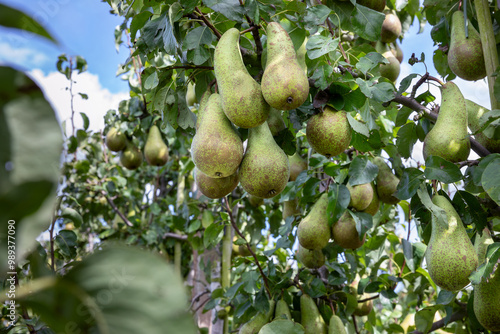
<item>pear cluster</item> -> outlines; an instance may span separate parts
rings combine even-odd
[[[118,127],[113,127],[107,132],[105,141],[107,148],[114,152],[120,152],[120,162],[126,169],[134,170],[140,167],[143,161],[143,154],[139,147],[137,147]],[[155,124],[150,128],[144,148],[144,157],[150,166],[162,166],[167,163],[169,156],[168,148],[162,138],[159,128]]]
[[[195,166],[195,180],[199,190],[209,198],[221,198],[235,189],[238,184],[250,195],[259,198],[271,198],[282,192],[288,182],[290,174],[290,166],[288,156],[276,143],[273,136],[285,128],[280,110],[288,110],[300,107],[309,96],[309,85],[306,73],[300,63],[288,33],[278,23],[270,22],[267,27],[267,61],[260,85],[247,71],[240,51],[239,40],[240,32],[235,28],[228,29],[221,37],[215,50],[214,61],[214,71],[217,82],[218,93],[213,93],[209,90],[201,98],[195,135],[191,147],[191,153]],[[248,140],[245,151],[236,127],[248,129]]]
[[[392,82],[396,81],[400,73],[400,65],[403,59],[403,54],[401,49],[397,43],[397,39],[400,37],[402,29],[401,21],[397,15],[393,13],[387,13],[383,22],[382,27],[380,40],[376,43],[375,47],[377,52],[381,53],[388,62],[388,64],[381,64],[379,68],[381,76],[386,78]]]

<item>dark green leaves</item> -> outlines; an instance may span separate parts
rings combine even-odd
[[[355,67],[361,71],[365,75],[371,70],[377,66],[381,63],[386,63],[387,61],[382,55],[376,52],[371,52],[366,55],[360,59],[358,63],[356,63]]]
[[[61,230],[54,240],[58,248],[60,253],[69,258],[73,258],[76,256],[77,236],[73,231],[69,230]]]
[[[493,200],[500,206],[500,159],[497,158],[491,161],[485,168],[481,178],[481,182],[484,189]]]
[[[210,45],[212,42],[214,37],[211,31],[208,27],[204,26],[200,26],[188,32],[184,41],[184,46],[189,50],[195,49],[204,45]]]
[[[351,21],[355,32],[361,37],[370,41],[377,41],[380,37],[380,33],[383,22],[385,18],[384,14],[370,9],[366,7],[356,4],[355,6],[356,8]]]
[[[369,183],[373,181],[376,177],[378,173],[378,167],[365,157],[363,156],[356,156],[351,163],[348,174],[349,176],[349,184],[352,186]]]
[[[396,197],[401,200],[405,200],[410,198],[414,196],[419,188],[421,183],[425,181],[424,174],[421,170],[411,167],[413,168],[407,168],[404,170],[399,183],[397,189]]]
[[[321,57],[321,56],[337,49],[339,39],[337,38],[334,39],[330,36],[326,37],[321,35],[313,35],[307,42],[306,46],[307,52],[307,56],[311,59],[315,59]]]
[[[240,4],[239,0],[205,0],[204,3],[205,5],[215,11],[220,13],[230,20],[240,22],[244,20],[243,12],[244,14],[244,8]]]
[[[436,156],[429,156],[426,161],[426,167],[424,172],[425,178],[433,180],[438,180],[444,183],[450,183],[457,182],[462,179],[462,175],[457,165],[454,164],[440,157]]]
[[[416,125],[412,122],[404,124],[399,130],[398,129],[396,144],[398,148],[398,152],[405,158],[409,158],[411,156],[413,148],[418,139],[416,132]]]
[[[327,209],[328,221],[330,226],[337,222],[349,204],[350,200],[350,195],[349,191],[345,185],[341,184],[336,184],[332,183],[329,188],[328,197],[328,205]]]

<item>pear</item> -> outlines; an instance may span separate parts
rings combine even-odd
[[[249,136],[247,148],[240,167],[240,182],[243,189],[252,195],[263,198],[271,198],[282,192],[288,182],[290,171],[288,157],[284,152],[276,143],[266,121],[262,124],[249,130]]]
[[[272,134],[274,136],[278,135],[279,132],[285,129],[285,124],[282,116],[280,111],[276,109],[271,107],[269,115],[267,121],[268,124]]]
[[[221,99],[219,94],[212,94],[210,97],[204,112],[203,118],[197,132],[192,141],[191,148],[192,159],[198,169],[210,177],[215,178],[226,177],[235,174],[243,158],[243,146],[241,140],[224,113],[222,107]]]
[[[385,8],[386,4],[386,0],[358,0],[357,3],[364,6],[379,12],[382,12]]]
[[[301,319],[301,323],[305,330],[304,334],[327,334],[327,326],[319,311],[317,306],[312,298],[308,295],[304,293],[300,298]]]
[[[287,333],[291,333],[289,334],[295,333],[297,334],[304,333],[304,329],[302,325],[291,320],[287,319],[277,319],[262,327],[258,334],[266,334]]]
[[[380,205],[380,201],[375,187],[373,183],[371,183],[371,184],[373,191],[373,196],[372,200],[368,206],[368,207],[362,211],[368,213],[373,216],[379,211]]]
[[[282,214],[284,221],[287,217],[291,216],[294,216],[302,214],[298,203],[298,199],[296,197],[295,199],[283,202],[283,210]]]
[[[239,182],[238,173],[226,177],[218,178],[212,178],[208,176],[195,167],[194,172],[194,176],[195,182],[201,192],[202,193],[209,198],[214,199],[218,199],[223,197],[230,193],[235,189]]]
[[[381,53],[389,62],[388,64],[380,64],[379,68],[381,76],[384,77],[393,82],[398,78],[400,71],[400,61],[396,57],[395,53],[390,49],[389,45],[380,41],[377,41],[375,48],[377,52]]]
[[[159,128],[154,124],[150,129],[146,143],[144,149],[144,155],[146,160],[150,165],[157,166],[161,166],[165,165],[168,160],[169,156],[169,152],[167,146],[162,139],[161,134]]]
[[[121,151],[125,148],[127,143],[127,139],[124,133],[120,130],[115,127],[113,127],[107,132],[106,137],[106,146],[112,151],[117,152]]]
[[[289,158],[290,168],[290,181],[295,181],[302,171],[307,170],[308,166],[307,161],[302,158],[297,151]]]
[[[254,207],[258,207],[262,205],[264,203],[264,199],[253,195],[249,195],[248,198],[249,203]]]
[[[288,305],[285,300],[282,297],[276,304],[275,316],[274,317],[275,320],[280,319],[285,319],[292,320],[292,318],[290,310]]]
[[[303,264],[307,268],[314,269],[319,268],[325,264],[325,257],[321,249],[310,250],[303,247],[299,243],[296,255],[297,260]]]
[[[399,183],[399,179],[394,175],[389,167],[381,157],[375,157],[373,162],[379,169],[379,171],[376,179],[377,185],[377,192],[379,200],[385,203],[390,204],[396,204],[400,201],[394,195],[397,190],[397,187]]]
[[[464,226],[459,216],[451,204],[445,196],[437,195],[433,197],[432,202],[445,211],[447,222],[439,221],[433,214],[432,221],[432,229],[431,236],[425,256],[428,272],[435,284],[444,289],[450,291],[456,291],[461,289],[469,283],[469,276],[476,268],[478,264],[478,258],[473,246],[467,234]]]
[[[468,120],[465,100],[457,85],[450,80],[441,87],[442,97],[442,101],[438,118],[434,126],[427,134],[424,140],[423,151],[424,160],[430,155],[438,156],[451,162],[459,162],[467,159],[470,152],[470,145],[467,126]]]
[[[128,169],[133,170],[137,169],[142,163],[143,159],[142,153],[139,148],[135,146],[132,142],[128,141],[127,141],[125,149],[120,153],[120,161],[123,166]]]
[[[333,314],[330,319],[329,322],[328,330],[328,334],[346,334],[345,326],[339,316]]]
[[[394,48],[391,48],[391,51],[395,57],[396,57],[400,64],[403,60],[403,52],[401,48],[397,42],[396,41],[392,44],[394,44]]]
[[[474,132],[478,131],[480,128],[479,124],[479,120],[483,114],[489,112],[489,110],[468,99],[465,99],[466,104],[466,108],[468,116],[468,125],[471,131]],[[492,153],[500,153],[500,140],[497,140],[489,138],[482,133],[478,133],[474,135],[474,136],[477,141]]]
[[[190,81],[188,84],[186,92],[186,102],[188,106],[195,106],[193,105],[197,102],[196,100],[195,85]]]
[[[332,229],[332,237],[335,243],[342,247],[346,249],[357,249],[363,245],[366,239],[366,233],[361,241],[359,234],[356,228],[356,223],[352,217],[348,210],[346,210],[337,222],[333,224]]]
[[[474,81],[484,78],[486,74],[485,64],[480,36],[468,19],[468,39],[465,35],[465,23],[463,11],[455,11],[452,16],[451,28],[450,45],[448,52],[448,64],[453,73],[465,80]]]
[[[370,313],[373,308],[373,300],[369,300],[362,302],[358,302],[357,306],[354,311],[353,314],[357,316],[366,316]],[[369,294],[363,294],[361,298],[361,300],[369,298]]]
[[[357,210],[358,211],[362,211],[366,209],[372,202],[374,195],[374,189],[371,183],[362,184],[353,186],[349,184],[347,185],[348,191],[349,189],[351,199],[350,200],[349,206]]]
[[[274,313],[275,301],[270,299],[269,304],[269,311],[266,313],[259,313],[253,318],[242,326],[241,327],[238,333],[241,334],[257,334],[261,329],[265,325],[269,322]]]
[[[311,210],[307,215],[300,223],[297,230],[297,235],[300,245],[305,248],[311,250],[324,248],[327,245],[331,235],[327,214],[328,198],[328,193],[323,193],[311,209]]]
[[[351,140],[351,127],[348,121],[346,112],[342,110],[340,111],[335,111],[330,106],[325,106],[324,111],[313,116],[307,121],[306,132],[307,139],[311,147],[317,152],[329,158],[338,155],[348,148]]]
[[[387,13],[383,22],[382,27],[380,38],[380,41],[384,43],[391,43],[395,41],[400,35],[402,30],[402,26],[400,20],[398,16],[392,13]]]
[[[498,302],[500,299],[500,269],[497,268],[488,280],[482,280],[479,284],[474,286],[474,299],[473,308],[477,319],[483,327],[491,331],[500,331],[500,303]],[[489,229],[485,228],[480,236],[479,232],[476,236],[474,247],[478,256],[479,264],[484,263],[488,246],[493,243]]]
[[[270,106],[280,110],[290,110],[300,107],[305,101],[309,94],[309,84],[307,76],[298,61],[296,53],[291,39],[286,30],[278,22],[270,22],[267,27],[267,63],[262,78],[261,85],[264,98]]]
[[[269,105],[264,99],[262,95],[261,87],[249,74],[243,62],[239,46],[239,40],[240,34],[237,28],[231,28],[224,33],[220,39],[215,50],[214,59],[214,70],[217,81],[219,91],[222,101],[222,107],[229,120],[237,126],[244,128],[250,128],[255,127],[263,123],[268,117],[270,109]]]
[[[306,47],[307,41],[308,40],[306,36],[302,44],[297,51],[296,56],[297,54],[297,60],[300,66],[304,71],[304,72],[307,77],[307,71],[308,71],[306,63],[306,57],[307,51]]]
[[[212,93],[209,89],[208,90],[204,92],[200,100],[198,112],[198,115],[196,123],[196,129],[198,132],[199,125],[201,124],[205,109],[208,103],[208,101]]]
[[[246,244],[237,245],[233,242],[235,241],[239,238],[235,235],[233,238],[232,250],[232,254],[235,256],[240,256],[242,257],[251,256],[252,254],[248,248]],[[255,254],[256,251],[256,249],[255,245],[251,245],[251,248]]]

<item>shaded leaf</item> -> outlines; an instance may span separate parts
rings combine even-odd
[[[451,183],[460,181],[462,179],[462,175],[458,166],[440,157],[436,156],[431,156],[426,159],[426,167],[424,171],[424,174],[427,179],[436,180],[440,181],[444,183]]]

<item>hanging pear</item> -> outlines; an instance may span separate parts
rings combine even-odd
[[[393,195],[397,192],[397,187],[400,181],[392,172],[388,165],[385,162],[383,158],[379,157],[374,157],[373,162],[379,169],[379,171],[376,179],[377,185],[377,193],[380,201],[389,204],[397,204],[400,200]]]
[[[464,226],[459,216],[451,204],[445,196],[437,195],[433,197],[432,202],[445,211],[447,222],[439,221],[433,214],[432,221],[432,231],[431,236],[425,256],[428,272],[435,284],[444,289],[450,291],[457,291],[469,284],[469,276],[476,268],[478,264],[478,258],[473,246],[467,234]]]
[[[297,151],[289,158],[290,168],[290,181],[295,181],[302,171],[307,170],[308,166],[307,161],[303,159]]]
[[[367,183],[363,184],[352,186],[348,183],[347,187],[350,193],[350,201],[349,206],[357,210],[358,211],[362,211],[366,209],[372,202],[374,195],[374,190],[371,183]]]
[[[167,145],[163,142],[159,128],[154,124],[150,129],[146,143],[144,149],[144,155],[146,160],[150,165],[155,166],[161,166],[165,165],[169,157],[169,153]]]
[[[377,52],[381,53],[386,59],[389,63],[387,64],[380,64],[379,68],[381,76],[386,78],[394,83],[396,81],[400,73],[400,61],[396,57],[387,44],[378,41],[376,46]]]
[[[348,121],[346,111],[336,111],[327,105],[322,112],[311,117],[307,123],[306,132],[307,139],[310,145],[314,150],[328,158],[333,157],[343,152],[349,146],[351,139],[351,127]]]
[[[321,249],[317,249],[311,250],[304,248],[299,242],[298,249],[296,255],[297,260],[303,264],[305,268],[315,269],[319,268],[325,264],[325,256]]]
[[[466,106],[468,117],[468,124],[471,131],[474,132],[478,131],[480,128],[479,124],[479,120],[483,114],[489,112],[489,110],[470,100],[466,99]],[[482,133],[478,133],[474,135],[474,136],[477,141],[492,153],[500,153],[500,140],[491,139]]]
[[[278,133],[284,129],[285,129],[285,124],[282,116],[280,111],[276,109],[271,107],[269,115],[267,121],[268,124],[272,134],[274,136],[278,135]]]
[[[339,316],[333,314],[330,319],[328,329],[328,334],[346,334],[345,326]]]
[[[401,34],[402,28],[401,22],[398,16],[392,13],[387,13],[383,22],[380,37],[380,41],[384,43],[391,43],[395,41]]]
[[[335,243],[342,247],[346,249],[356,249],[362,246],[366,239],[366,233],[361,240],[358,232],[356,228],[356,223],[351,215],[347,209],[341,217],[337,222],[333,224],[331,234],[333,239]]]
[[[264,98],[270,106],[280,110],[290,110],[300,107],[305,101],[309,94],[309,84],[307,76],[298,61],[296,53],[291,39],[286,30],[278,22],[270,22],[267,27],[267,61],[261,83],[262,91]]]
[[[209,88],[208,90],[204,92],[200,100],[197,118],[196,125],[196,131],[198,131],[198,129],[202,121],[203,115],[209,99],[212,93],[211,92]]]
[[[282,192],[288,182],[290,171],[288,157],[280,147],[276,143],[266,121],[262,124],[249,130],[249,136],[247,148],[239,170],[241,186],[250,194],[262,198],[271,198]]]
[[[368,207],[362,211],[368,213],[373,216],[379,211],[380,206],[380,202],[379,197],[377,193],[376,189],[373,183],[371,183],[371,184],[373,191],[373,196],[372,200],[368,206]]]
[[[285,221],[287,217],[292,216],[300,215],[301,213],[297,197],[292,200],[284,201],[283,203],[283,207],[282,216]]]
[[[208,176],[195,167],[194,172],[194,176],[195,182],[201,192],[206,196],[212,199],[218,199],[223,197],[230,193],[235,189],[239,182],[238,173],[226,177],[218,178],[212,178]]]
[[[485,329],[495,332],[500,331],[500,270],[498,266],[488,280],[484,279],[477,285],[474,286],[474,299],[473,308],[477,319]],[[485,228],[480,236],[479,232],[476,236],[474,247],[476,250],[480,264],[484,263],[488,246],[493,243],[489,229]]]
[[[269,300],[269,311],[266,313],[259,313],[252,318],[251,320],[240,327],[239,334],[258,334],[262,327],[268,323],[274,314],[274,310],[275,304],[274,300]]]
[[[186,102],[188,106],[194,106],[194,105],[197,101],[196,99],[195,86],[191,80],[188,84],[186,92]]]
[[[308,38],[306,36],[302,44],[299,48],[296,53],[297,57],[297,60],[300,66],[304,71],[304,72],[307,77],[307,71],[308,71],[306,63],[306,57],[307,51],[306,47]]]
[[[292,318],[290,310],[288,305],[285,300],[282,297],[276,304],[275,316],[274,317],[275,320],[280,319],[285,319],[292,320]]]
[[[115,127],[113,127],[107,132],[106,137],[106,146],[112,151],[117,152],[121,151],[125,148],[127,143],[127,139],[124,133],[120,130]]]
[[[240,34],[237,28],[231,28],[224,33],[219,41],[215,50],[214,59],[214,70],[217,81],[219,91],[222,101],[222,107],[229,120],[237,126],[243,128],[250,128],[255,127],[263,123],[268,118],[270,107],[264,99],[262,95],[261,87],[249,74],[243,62],[239,46],[239,40]]]
[[[304,293],[300,298],[301,323],[305,330],[304,334],[327,334],[327,326],[324,320],[319,311],[317,306],[312,298],[308,295]]]
[[[331,231],[328,222],[327,212],[328,200],[328,193],[323,193],[311,209],[311,210],[307,215],[300,223],[297,230],[297,235],[300,245],[305,248],[311,250],[324,248],[328,243],[331,235]]]
[[[222,106],[221,99],[219,94],[212,94],[204,111],[203,118],[197,132],[192,141],[191,148],[192,159],[198,169],[210,177],[215,178],[227,177],[236,173],[243,156],[243,146],[240,138],[233,128],[223,111]]]
[[[450,45],[447,58],[450,69],[459,77],[465,80],[473,81],[481,79],[486,76],[485,62],[483,52],[480,35],[468,19],[467,21],[468,31],[468,38],[465,34],[465,26],[464,13],[461,11],[455,11],[452,16],[451,28]]]
[[[468,122],[465,100],[457,85],[450,81],[441,86],[442,97],[442,101],[438,118],[433,128],[427,134],[424,140],[423,151],[424,160],[430,155],[438,156],[451,162],[459,162],[467,159],[470,152],[470,145],[467,126]]]
[[[131,141],[127,141],[125,149],[120,153],[120,161],[123,166],[128,169],[133,170],[137,169],[142,163],[143,159],[142,153],[138,147],[134,145]]]

